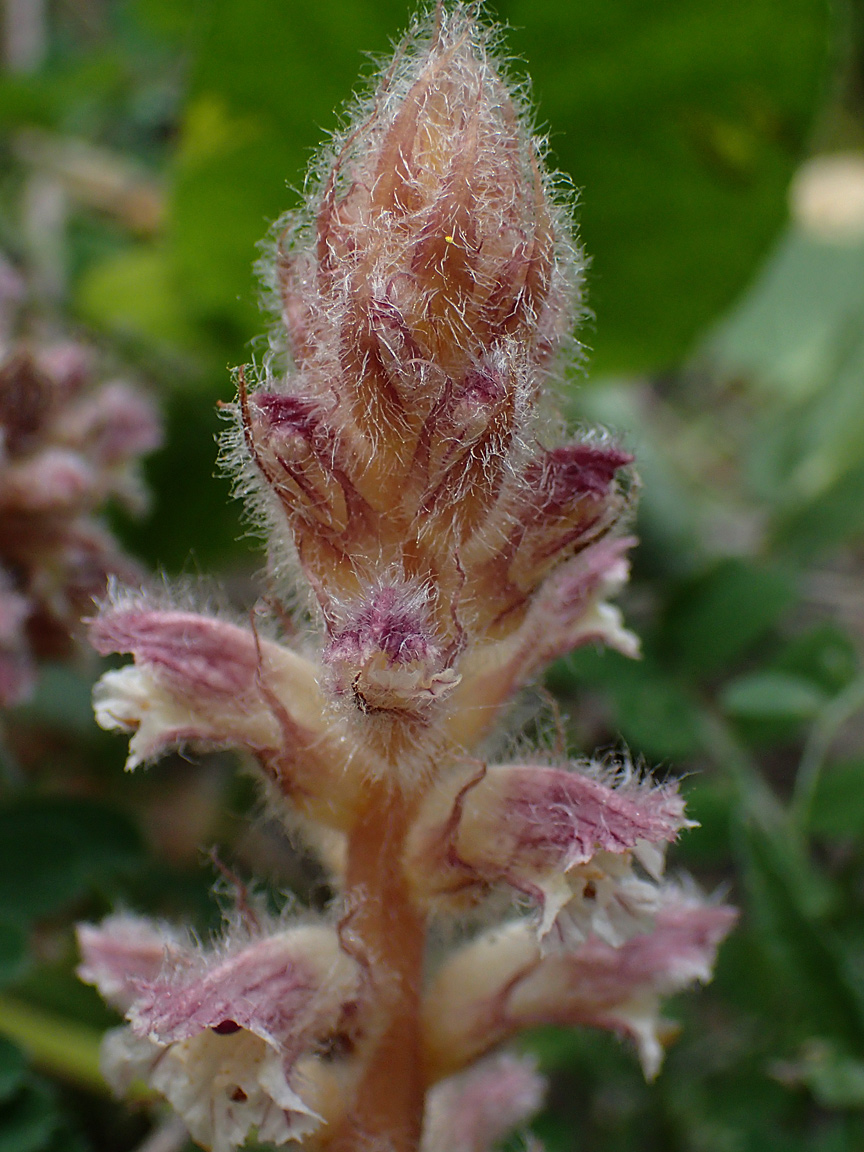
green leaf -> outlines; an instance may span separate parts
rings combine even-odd
[[[860,332],[864,326],[864,245],[832,243],[812,238],[793,228],[785,233],[749,291],[706,341],[704,354],[720,372],[730,377],[748,379],[758,391],[785,406],[815,396],[835,379],[840,351],[849,344],[850,332]]]
[[[794,599],[794,589],[789,579],[778,571],[738,559],[727,559],[681,588],[668,605],[665,614],[665,625],[660,643],[664,656],[699,676],[710,676],[736,660],[774,624]]]
[[[773,544],[778,550],[792,558],[810,563],[824,555],[829,554],[848,541],[864,534],[864,464],[847,471],[829,488],[811,502],[780,520],[775,529]]]
[[[860,1050],[864,1045],[864,991],[855,978],[846,955],[825,919],[828,908],[818,912],[808,905],[808,890],[823,881],[801,871],[807,864],[785,839],[781,829],[769,829],[749,819],[736,823],[735,845],[749,897],[748,916],[767,960],[772,964],[778,982],[777,990],[784,1007],[784,1018],[790,1028],[831,1036]]]
[[[195,333],[189,322],[184,302],[173,279],[169,257],[164,249],[153,246],[137,245],[111,254],[100,262],[90,266],[78,282],[76,294],[76,306],[83,318],[96,328],[115,334],[149,342],[157,347],[161,345],[183,347],[194,343]]]
[[[584,241],[592,258],[591,303],[598,320],[590,338],[601,370],[641,369],[676,363],[696,336],[735,297],[786,217],[787,183],[821,92],[828,49],[828,7],[817,0],[712,0],[697,4],[682,0],[646,5],[638,0],[562,4],[555,0],[518,0],[498,6],[514,28],[507,43],[527,60],[543,120],[550,124],[557,161],[581,189],[579,210]]]
[[[823,1040],[808,1041],[801,1058],[792,1065],[785,1065],[779,1070],[782,1079],[801,1084],[809,1088],[816,1100],[825,1108],[864,1108],[864,1062],[842,1053],[833,1045]]]
[[[734,793],[727,780],[698,775],[685,779],[682,789],[686,800],[686,811],[688,819],[695,821],[698,826],[684,831],[674,846],[675,858],[695,867],[715,867],[727,865],[730,857],[730,832],[734,801]]]
[[[857,651],[849,635],[833,624],[822,624],[797,637],[782,650],[773,663],[778,670],[800,676],[816,684],[826,692],[833,695],[843,690],[855,677],[859,664]]]
[[[620,733],[632,750],[653,760],[680,759],[693,754],[699,746],[699,729],[698,710],[685,691],[675,682],[665,677],[657,669],[644,675],[623,678],[614,689],[617,722]]]
[[[34,1063],[44,1071],[61,1077],[66,1081],[93,1092],[105,1092],[106,1086],[100,1070],[100,1052],[102,1033],[91,1027],[83,1026],[24,1002],[0,996],[0,1033],[19,1044]]]
[[[0,1152],[40,1152],[60,1125],[60,1117],[57,1111],[53,1096],[42,1084],[33,1083],[0,1110]]]
[[[93,715],[92,694],[92,678],[86,678],[73,668],[59,663],[46,663],[41,666],[33,697],[14,711],[17,717],[53,728],[70,731],[78,735],[91,736],[97,731]]]
[[[821,773],[812,805],[810,826],[813,833],[833,839],[848,838],[864,841],[864,759],[855,759],[832,764]]]
[[[684,688],[669,676],[649,657],[635,662],[616,652],[583,648],[553,666],[549,683],[558,690],[565,691],[576,683],[604,694],[612,708],[612,725],[634,752],[655,760],[683,758],[697,750],[700,743],[700,720],[698,708]]]
[[[826,693],[811,681],[789,673],[766,671],[739,677],[725,686],[719,699],[726,714],[737,719],[789,722],[800,722],[814,718],[828,699]]]
[[[0,1036],[0,1104],[6,1103],[19,1089],[23,1083],[27,1070],[27,1062],[23,1053],[19,1048],[4,1037]]]
[[[19,925],[10,923],[0,920],[0,987],[17,979],[22,975],[28,965],[27,939],[26,934]]]
[[[108,883],[119,874],[133,870],[142,864],[143,851],[139,834],[126,816],[109,806],[95,801],[69,797],[49,797],[19,800],[0,808],[0,908],[6,917],[17,920],[26,920],[56,912],[71,901],[84,895],[94,887]]]

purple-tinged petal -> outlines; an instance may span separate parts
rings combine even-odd
[[[255,753],[280,790],[314,818],[341,827],[348,817],[365,769],[358,755],[352,758],[318,683],[320,668],[291,650],[223,620],[190,612],[154,608],[139,599],[107,607],[90,623],[91,641],[99,653],[133,652],[136,664],[106,673],[94,688],[94,706],[100,726],[133,733],[127,767],[131,769],[176,747],[244,747]]]
[[[363,713],[423,714],[434,703],[450,693],[460,678],[447,664],[447,653],[436,631],[423,590],[405,584],[382,583],[343,612],[344,619],[332,628],[332,638],[324,653],[324,661],[333,671],[333,686],[337,694],[350,699]]]
[[[168,1101],[182,1119],[194,1141],[214,1152],[232,1152],[243,1145],[253,1130],[261,1141],[278,1146],[301,1140],[320,1126],[320,1119],[290,1086],[280,1055],[258,1037],[243,1030],[223,1037],[209,1030],[183,1042],[162,1046],[123,1027],[108,1032],[102,1044],[101,1066],[104,1077],[118,1095],[125,1095],[136,1082],[144,1082]]]
[[[634,536],[601,540],[553,573],[541,587],[520,630],[521,646],[521,664],[519,680],[524,682],[547,664],[578,647],[591,642],[602,643],[633,658],[639,654],[639,641],[635,635],[623,628],[620,611],[605,601],[618,593],[628,580],[630,568],[625,553],[637,543]]]
[[[176,967],[191,960],[194,954],[171,929],[144,918],[126,915],[108,917],[100,926],[81,924],[76,928],[82,962],[78,969],[78,977],[86,983],[94,985],[105,1000],[124,1013],[130,1008],[138,993],[138,981],[153,981],[167,962]]]
[[[82,510],[94,500],[98,487],[97,475],[87,461],[79,454],[70,450],[58,448],[48,448],[37,455],[9,465],[4,471],[0,485],[0,507],[7,515],[11,513],[32,515],[53,514],[68,515],[72,512]]]
[[[544,907],[544,933],[561,907],[573,898],[590,904],[589,918],[618,898],[622,879],[628,886],[620,906],[635,912],[636,905],[650,903],[651,885],[630,876],[630,854],[641,856],[656,869],[663,859],[659,848],[652,854],[648,846],[666,846],[688,823],[676,785],[657,785],[630,772],[603,780],[603,773],[518,764],[477,769],[455,776],[430,792],[413,827],[408,848],[407,865],[416,891],[426,897],[480,895],[489,884],[504,882],[528,894]],[[631,927],[642,931],[647,925],[637,916]],[[598,853],[602,858],[588,868]]]
[[[515,692],[540,672],[548,663],[588,643],[602,644],[630,657],[639,656],[639,639],[624,627],[620,609],[606,601],[618,594],[628,578],[629,568],[625,553],[636,542],[634,538],[603,538],[557,569],[542,583],[517,631],[503,640],[465,653],[460,664],[462,682],[453,696],[449,728],[454,739],[470,750],[490,732],[502,709],[509,705]]]
[[[57,430],[59,437],[73,447],[85,451],[90,459],[109,467],[119,465],[151,452],[160,446],[162,439],[161,424],[151,402],[133,387],[121,381],[114,381],[104,386],[94,394],[88,396],[65,412]]]
[[[148,922],[118,916],[101,928],[85,927],[79,930],[84,960],[80,975],[96,984],[110,1001],[125,1008],[132,1026],[109,1033],[103,1052],[103,1068],[107,1081],[121,1094],[141,1078],[172,1103],[196,1140],[217,1152],[227,1152],[243,1144],[253,1128],[260,1140],[278,1144],[302,1138],[320,1124],[320,1119],[303,1097],[306,1078],[296,1070],[297,1061],[326,1049],[334,1034],[345,1036],[357,1025],[360,967],[341,949],[335,929],[310,925],[226,943],[220,950],[202,952],[180,943]]]
[[[465,1072],[440,1081],[427,1095],[421,1152],[490,1152],[513,1130],[531,1120],[542,1105],[546,1087],[545,1079],[538,1073],[534,1059],[503,1053],[486,1060]]]
[[[458,1069],[522,1029],[547,1024],[600,1027],[634,1038],[647,1078],[655,1076],[662,1060],[663,1040],[668,1031],[660,1015],[660,998],[711,978],[717,948],[732,927],[738,913],[731,907],[703,903],[692,894],[672,889],[651,933],[634,936],[616,948],[593,936],[575,950],[542,954],[529,923],[517,920],[478,939],[447,962],[433,981],[424,1006],[429,1065],[439,1076]]]
[[[3,586],[2,572],[0,574],[0,706],[7,707],[21,702],[29,696],[35,681],[33,665],[28,648],[25,626],[32,609],[31,603],[23,596]]]
[[[153,979],[137,981],[138,994],[129,1014],[134,1031],[163,1044],[186,1040],[208,1028],[226,1036],[241,1029],[254,1033],[288,1056],[300,1051],[317,1034],[322,1034],[338,1021],[344,999],[357,995],[357,965],[340,949],[336,933],[327,927],[297,927],[253,940],[241,949],[203,959],[195,968],[165,969]]]

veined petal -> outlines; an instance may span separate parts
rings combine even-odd
[[[519,629],[507,638],[465,654],[460,666],[463,681],[454,693],[449,726],[451,737],[470,750],[486,736],[498,718],[501,708],[509,704],[514,693],[554,660],[588,643],[602,644],[635,659],[639,654],[639,639],[625,627],[620,609],[607,601],[617,595],[628,579],[629,567],[625,552],[636,543],[635,537],[603,538],[557,569],[541,584]]]
[[[129,771],[144,763],[157,759],[168,751],[186,745],[203,748],[247,746],[258,752],[280,748],[281,735],[277,721],[263,702],[247,711],[240,708],[221,711],[212,707],[198,707],[173,695],[151,668],[132,665],[104,673],[94,688],[93,701],[96,722],[104,729],[132,733],[126,767]]]
[[[660,998],[711,978],[717,948],[738,916],[733,908],[705,903],[693,895],[681,892],[658,913],[653,932],[635,936],[616,948],[594,937],[573,951],[559,951],[543,955],[527,922],[515,921],[478,939],[449,961],[437,975],[426,998],[424,1013],[430,1065],[442,1076],[471,1061],[519,1030],[545,1024],[600,1027],[631,1036],[636,1042],[647,1078],[655,1076],[662,1059],[662,1042],[668,1030],[660,1015]]]
[[[349,749],[318,685],[319,667],[282,645],[258,637],[250,630],[196,613],[152,608],[142,601],[130,600],[126,605],[108,606],[91,622],[91,641],[99,653],[132,652],[135,664],[106,673],[93,690],[97,722],[103,727],[133,733],[127,767],[131,769],[176,747],[241,747],[253,752],[279,787],[304,813],[340,829],[349,817],[367,767]]]
[[[280,645],[256,638],[253,632],[213,617],[188,612],[150,608],[146,604],[132,602],[127,606],[107,607],[90,624],[90,640],[99,653],[131,652],[138,666],[148,668],[166,692],[202,713],[229,718],[240,717],[250,706],[265,712],[267,688],[281,700],[289,701],[298,721],[310,727],[321,727],[322,698],[317,685],[317,669],[313,664]]]
[[[142,917],[119,914],[107,918],[101,925],[79,924],[76,931],[82,962],[78,969],[78,977],[86,983],[95,985],[104,999],[124,1013],[130,1008],[137,995],[138,980],[154,980],[167,962],[178,965],[191,956],[188,947],[172,929]]]
[[[253,1129],[261,1139],[278,1146],[301,1139],[318,1128],[320,1120],[289,1085],[280,1054],[258,1036],[244,1031],[223,1037],[209,1030],[177,1044],[161,1045],[124,1027],[109,1031],[103,1043],[102,1070],[106,1080],[118,1094],[125,1094],[136,1080],[145,1082],[168,1101],[183,1120],[194,1140],[215,1152],[229,1152],[243,1145]]]
[[[657,785],[625,770],[616,777],[589,764],[586,771],[518,764],[494,766],[457,775],[430,792],[412,829],[406,863],[417,893],[429,897],[477,898],[490,884],[505,883],[533,897],[544,910],[543,930],[547,931],[560,908],[573,898],[591,906],[591,913],[612,903],[611,884],[618,890],[626,879],[622,905],[632,910],[644,903],[654,887],[631,875],[631,853],[641,857],[657,871],[662,865],[662,849],[688,824],[676,785]],[[645,930],[651,923],[638,921],[635,930]]]
[[[313,1108],[303,1100],[303,1076],[294,1083],[298,1060],[325,1047],[333,1032],[347,1032],[356,1016],[360,981],[358,964],[340,949],[336,931],[323,925],[306,925],[227,943],[221,949],[203,953],[165,930],[137,918],[114,917],[100,928],[84,927],[79,931],[84,959],[80,974],[114,1003],[125,1007],[131,1026],[108,1033],[103,1054],[104,1074],[116,1091],[125,1092],[135,1080],[143,1079],[175,1107],[196,1140],[218,1152],[241,1146],[254,1127],[260,1139],[279,1145],[305,1136],[321,1123]]]
[[[357,993],[357,964],[341,950],[335,930],[322,926],[300,926],[254,940],[242,948],[202,958],[196,967],[165,968],[153,981],[138,980],[138,995],[128,1015],[135,1031],[163,1044],[187,1039],[206,1029],[216,1029],[228,1034],[244,1028],[287,1053],[306,1044],[310,1035],[320,1030],[322,1017],[337,1022],[343,1001]]]

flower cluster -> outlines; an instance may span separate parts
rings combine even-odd
[[[13,318],[24,290],[11,268],[0,267],[0,491],[0,705],[8,706],[25,699],[32,685],[34,658],[65,654],[78,621],[91,608],[94,596],[104,595],[109,574],[133,581],[138,571],[95,516],[107,501],[116,500],[133,510],[141,510],[145,499],[136,468],[140,457],[156,448],[161,440],[161,425],[149,401],[132,385],[116,378],[96,384],[97,357],[94,350],[79,342],[55,339],[15,339]]]
[[[329,914],[293,922],[230,928],[222,942],[205,948],[164,927],[123,916],[81,930],[82,974],[128,1017],[106,1043],[105,1074],[119,1091],[141,1077],[174,1105],[199,1143],[226,1152],[249,1137],[334,1151],[485,1152],[538,1108],[543,1088],[533,1067],[499,1050],[519,1030],[542,1023],[599,1027],[633,1038],[648,1077],[657,1073],[668,1028],[660,1014],[660,998],[710,976],[715,951],[735,913],[663,877],[664,849],[688,823],[674,784],[654,785],[626,763],[554,763],[538,752],[512,763],[494,763],[493,733],[517,693],[551,660],[588,641],[605,643],[633,656],[638,644],[608,600],[626,579],[627,521],[636,487],[630,455],[604,434],[565,437],[542,392],[567,351],[580,304],[581,260],[521,109],[490,58],[489,33],[461,4],[417,26],[322,164],[309,209],[276,225],[268,282],[282,322],[254,388],[241,372],[229,456],[267,534],[274,578],[294,582],[297,623],[290,644],[259,622],[248,627],[119,592],[91,624],[98,651],[132,653],[135,663],[104,675],[94,700],[100,724],[131,733],[129,768],[176,748],[245,748],[259,765],[275,808],[321,850],[336,896]],[[462,917],[463,941],[447,951],[438,924]],[[504,922],[490,926],[503,892],[514,898]]]

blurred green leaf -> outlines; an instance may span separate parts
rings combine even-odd
[[[827,1108],[864,1108],[864,1061],[855,1059],[837,1050],[835,1046],[823,1040],[812,1040],[806,1044],[801,1058],[793,1064],[783,1066],[777,1071],[782,1080],[807,1086],[820,1104]]]
[[[707,572],[682,586],[667,606],[661,643],[661,651],[669,659],[700,676],[713,675],[742,655],[776,622],[795,597],[790,579],[775,570],[742,559],[732,558],[720,562]]]
[[[4,1103],[16,1093],[23,1083],[27,1070],[27,1063],[23,1052],[7,1039],[0,1037],[0,1104]]]
[[[773,662],[773,666],[779,670],[800,676],[814,683],[830,694],[839,692],[851,683],[858,671],[859,659],[855,646],[849,635],[833,624],[826,623],[813,628],[797,637],[784,648]]]
[[[583,239],[592,258],[591,301],[598,322],[588,338],[598,370],[656,368],[679,360],[695,337],[738,292],[785,217],[787,183],[821,91],[829,40],[829,10],[820,0],[718,0],[697,4],[682,0],[646,5],[641,2],[560,4],[557,0],[517,0],[497,6],[514,27],[507,43],[527,60],[543,120],[550,124],[556,158],[579,189]]]
[[[143,848],[138,832],[124,814],[101,802],[71,797],[26,798],[0,807],[0,912],[7,918],[24,921],[52,913],[96,887],[108,886],[119,875],[139,867],[143,858]]]
[[[690,867],[716,867],[728,864],[730,853],[730,834],[734,800],[734,793],[727,780],[710,776],[697,775],[686,779],[682,783],[682,790],[686,800],[686,810],[688,818],[696,822],[698,826],[684,831],[675,845],[675,857],[685,862]]]
[[[40,1069],[60,1076],[66,1081],[93,1092],[104,1093],[107,1087],[100,1070],[100,1052],[102,1033],[91,1027],[84,1026],[47,1012],[27,1003],[8,997],[0,997],[0,1033],[17,1043]]]
[[[648,658],[638,661],[631,660],[616,652],[584,648],[573,653],[551,669],[550,683],[555,689],[565,691],[576,683],[595,690],[603,689],[614,710],[612,725],[634,752],[655,760],[683,758],[697,750],[700,742],[700,721],[698,708],[685,689]]]
[[[83,318],[97,329],[149,342],[157,347],[164,345],[183,347],[194,343],[194,331],[189,322],[185,305],[173,280],[169,256],[163,248],[140,245],[123,249],[90,266],[77,284],[76,304]]]
[[[855,759],[832,764],[820,774],[812,805],[810,826],[813,833],[831,838],[852,838],[864,842],[864,759]]]
[[[814,718],[827,700],[826,693],[809,680],[784,672],[766,671],[751,674],[737,678],[725,686],[720,697],[722,706],[726,714],[737,719],[791,722],[804,721]]]
[[[41,1083],[33,1083],[0,1109],[0,1152],[38,1152],[46,1146],[49,1140],[60,1125],[60,1119],[53,1096]]]
[[[0,987],[19,978],[27,967],[29,959],[26,934],[19,925],[0,920]]]
[[[864,330],[864,245],[820,241],[792,228],[784,234],[748,292],[705,342],[704,355],[726,376],[747,378],[757,389],[787,406],[813,396],[833,381],[842,350],[848,346],[851,335]]]
[[[812,562],[864,532],[864,463],[846,473],[816,499],[781,519],[775,528],[774,545],[781,552],[797,560]]]
[[[809,905],[810,878],[801,869],[807,865],[791,844],[786,845],[781,828],[771,830],[747,818],[736,824],[735,844],[749,898],[748,913],[757,938],[775,972],[789,1026],[831,1036],[856,1048],[864,1048],[864,990],[854,976],[851,965],[823,916]]]
[[[16,709],[14,715],[22,719],[75,733],[82,736],[92,735],[96,730],[91,696],[92,688],[92,678],[86,678],[74,668],[58,663],[45,663],[40,667],[36,687],[32,698]]]

